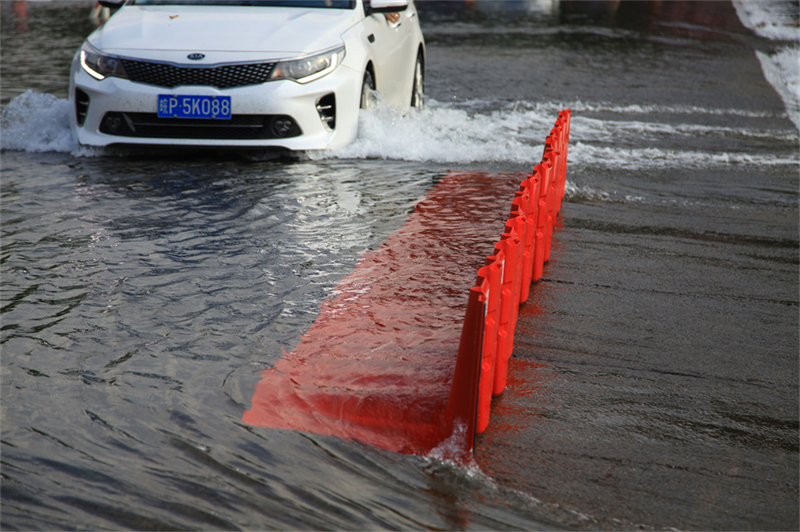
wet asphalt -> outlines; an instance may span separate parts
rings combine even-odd
[[[595,33],[564,32],[543,37],[553,44],[540,54],[541,42],[522,35],[521,48],[531,47],[540,91],[569,99],[609,101],[609,108],[576,114],[573,144],[592,132],[592,124],[580,119],[634,120],[676,128],[689,122],[707,129],[703,135],[652,137],[643,131],[638,140],[608,138],[608,153],[618,165],[574,165],[567,180],[604,191],[606,196],[575,193],[563,208],[551,261],[520,314],[509,389],[495,401],[490,429],[478,439],[476,459],[495,480],[544,500],[576,508],[598,519],[602,527],[661,526],[705,530],[794,530],[798,528],[798,177],[797,165],[776,166],[754,161],[708,166],[698,163],[702,157],[744,152],[764,154],[797,153],[797,136],[784,143],[746,133],[758,130],[788,128],[779,96],[764,80],[753,49],[768,47],[736,27],[732,5],[720,3],[690,4],[678,19],[655,9],[639,23],[618,13],[591,27]],[[678,164],[653,165],[637,158],[649,147],[687,154]],[[705,8],[711,24],[700,26],[688,7]],[[494,90],[515,95],[522,83],[498,83]],[[611,40],[605,32],[635,27],[635,32]],[[638,114],[638,106],[653,106],[650,113]],[[708,109],[728,109],[740,112],[708,113]]]

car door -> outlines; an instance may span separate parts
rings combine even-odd
[[[411,22],[416,15],[413,3],[405,11],[394,14],[382,14],[376,13],[366,17],[365,23],[368,33],[374,37],[371,46],[373,51],[376,88],[384,102],[394,107],[404,109],[409,105],[411,84],[416,53]]]

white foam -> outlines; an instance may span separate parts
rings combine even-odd
[[[499,110],[482,112],[481,109],[491,109],[491,102],[477,101],[448,106],[435,102],[428,108],[401,116],[379,106],[375,111],[361,112],[359,135],[355,142],[343,149],[313,153],[311,158],[371,158],[459,164],[482,162],[506,162],[518,164],[535,164],[541,157],[543,142],[551,127],[558,110],[570,106],[553,103],[536,104],[525,102],[514,102]],[[792,132],[741,128],[731,129],[694,124],[669,124],[657,122],[594,119],[573,115],[569,164],[589,165],[630,169],[661,167],[705,167],[732,164],[754,164],[771,165],[798,164],[797,158],[745,153],[706,153],[690,150],[672,150],[657,148],[631,149],[624,144],[640,143],[643,135],[663,139],[678,136],[689,139],[710,134],[790,140],[797,136]],[[642,106],[616,107],[599,104],[582,104],[576,107],[623,112],[651,113],[655,111]],[[659,108],[675,111],[696,112],[695,108]],[[597,147],[592,142],[612,142],[615,147]],[[716,110],[720,114],[734,111]],[[690,147],[690,141],[680,141]],[[715,110],[702,110],[711,114]]]
[[[793,2],[761,0],[757,1],[751,0],[734,0],[733,4],[736,10],[737,14],[743,25],[755,32],[759,36],[774,40],[800,41],[800,25],[798,25],[798,18],[800,11]]]
[[[797,2],[775,1],[734,0],[733,2],[738,16],[742,23],[758,35],[771,40],[800,42],[800,7]],[[800,46],[785,46],[774,53],[768,54],[758,51],[756,52],[766,79],[773,86],[783,99],[788,115],[800,131]]]
[[[608,167],[626,170],[637,170],[659,168],[705,168],[723,166],[748,164],[762,166],[797,165],[800,160],[796,157],[783,157],[771,155],[721,152],[710,153],[691,150],[668,150],[657,148],[639,148],[600,147],[576,141],[569,149],[569,164],[599,167]]]
[[[757,51],[756,54],[759,60],[766,79],[776,90],[783,100],[788,114],[796,127],[800,130],[800,46],[787,46],[770,55]]]
[[[645,114],[700,115],[729,116],[737,116],[749,118],[768,118],[778,116],[773,113],[767,112],[727,108],[705,108],[697,106],[682,105],[638,104],[621,105],[604,102],[585,102],[578,100],[571,102],[565,102],[562,107],[569,108],[575,113],[588,112],[604,112],[622,114]]]
[[[43,94],[28,90],[3,107],[0,113],[0,137],[2,149],[32,152],[72,152],[78,150],[79,146],[70,129],[68,115],[70,108],[68,101],[49,94]]]
[[[568,180],[565,183],[564,198],[568,201],[591,201],[608,202],[613,201],[611,193],[600,191],[588,186],[579,186]]]
[[[749,118],[767,118],[781,116],[771,112],[755,111],[730,108],[709,108],[687,105],[647,104],[621,104],[599,101],[589,102],[578,99],[569,101],[556,101],[534,102],[519,101],[507,102],[504,107],[504,111],[531,111],[550,123],[559,111],[568,108],[574,113],[602,112],[606,113],[642,115],[658,114],[689,115],[739,116]],[[444,104],[435,101],[434,105],[450,108],[467,109],[475,113],[498,105],[497,100],[475,99],[461,102]]]
[[[485,480],[486,478],[481,471],[471,452],[464,449],[464,445],[467,440],[467,427],[465,423],[457,420],[452,434],[429,452],[428,457],[437,460],[441,463],[456,467],[461,466],[469,475],[473,477],[477,476]]]
[[[437,106],[434,102],[430,107],[421,111],[413,110],[404,116],[400,116],[385,107],[379,106],[375,111],[361,111],[359,121],[359,133],[357,139],[347,147],[337,150],[316,153],[315,157],[400,159],[411,161],[428,161],[442,163],[461,163],[506,161],[525,164],[540,160],[545,132],[531,130],[531,122],[519,113],[509,113],[471,114],[464,110]]]
[[[671,124],[660,122],[648,122],[632,120],[602,120],[579,115],[573,117],[571,127],[573,136],[584,141],[615,142],[633,139],[638,142],[644,139],[653,139],[675,137],[702,137],[717,136],[739,138],[748,138],[771,139],[787,141],[796,139],[797,135],[794,130],[782,128],[777,130],[773,129],[748,129],[739,127],[733,128],[710,125],[685,123]]]

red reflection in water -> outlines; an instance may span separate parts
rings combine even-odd
[[[15,31],[20,34],[28,33],[28,10],[27,1],[16,1],[13,3],[13,7],[15,18]]]
[[[743,30],[742,25],[731,2],[724,2],[717,0],[672,0],[668,1],[656,0],[562,0],[559,4],[559,11],[563,21],[590,19],[601,24],[647,32],[653,34],[700,40],[712,40],[735,41],[727,32]]]
[[[503,394],[493,399],[491,420],[485,434],[489,439],[502,438],[513,433],[517,433],[545,421],[536,405],[546,401],[547,394],[542,391],[547,387],[551,374],[548,364],[535,359],[525,358],[516,355],[509,358],[509,366],[507,387]],[[521,307],[516,335],[525,341],[515,349],[520,355],[527,356],[531,346],[523,344],[536,341],[543,334],[541,325],[542,317],[550,314],[542,302],[549,297],[552,287],[540,282],[531,291],[531,295],[526,303]],[[559,240],[553,239],[555,252],[555,243]]]
[[[542,425],[550,422],[548,414],[554,412],[554,405],[550,404],[552,380],[555,376],[549,364],[538,359],[536,345],[541,344],[548,326],[543,322],[553,315],[548,302],[552,298],[553,284],[540,282],[532,289],[530,298],[521,309],[516,334],[522,341],[518,342],[513,356],[509,360],[509,372],[508,385],[504,393],[493,399],[491,419],[487,430],[479,436],[476,445],[475,460],[482,471],[493,478],[512,479],[520,478],[520,451],[529,456],[537,448],[539,435],[543,433]],[[551,427],[546,430],[555,430]]]
[[[494,399],[492,407],[492,417],[487,431],[491,433],[493,438],[501,434],[518,433],[536,423],[544,421],[539,411],[529,407],[530,403],[540,398],[542,389],[545,385],[547,380],[542,378],[548,368],[545,364],[517,359],[512,357],[509,361],[509,374],[507,388],[502,395]]]
[[[375,251],[364,254],[352,273],[341,281],[333,298],[322,306],[321,313],[295,349],[264,372],[253,397],[251,410],[244,412],[243,422],[258,426],[305,431],[363,441],[393,451],[415,454],[428,452],[451,435],[444,418],[469,291],[486,256],[491,254],[509,215],[513,196],[525,174],[450,173],[419,203],[405,225]]]

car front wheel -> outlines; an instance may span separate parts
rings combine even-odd
[[[376,102],[375,89],[375,83],[372,75],[370,71],[366,70],[364,74],[361,93],[360,108],[363,109],[369,110],[373,108]]]
[[[424,67],[421,52],[417,58],[415,66],[411,97],[411,107],[419,109],[423,107],[424,101]]]

